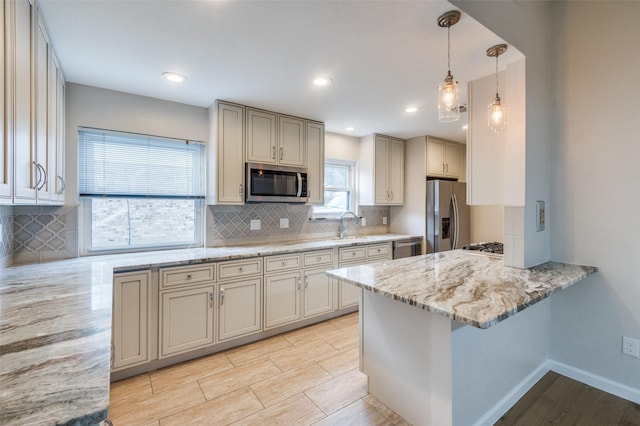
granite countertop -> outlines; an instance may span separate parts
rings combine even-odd
[[[461,250],[455,250],[379,263],[338,269],[326,272],[330,276],[379,294],[478,328],[487,328],[548,297],[555,292],[570,286],[596,272],[597,267],[550,262],[527,269],[521,269],[504,266],[502,257],[472,253]]]
[[[161,251],[120,255],[98,256],[45,263],[0,268],[0,425],[62,424],[85,425],[94,424],[107,417],[109,397],[112,291],[113,273],[159,267],[175,266],[280,254],[362,244],[378,243],[419,237],[397,234],[384,234],[336,239],[284,242],[271,244]]]

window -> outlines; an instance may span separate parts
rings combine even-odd
[[[315,206],[313,210],[313,218],[337,218],[343,213],[354,209],[354,174],[355,162],[331,159],[325,159],[324,174],[324,206]]]
[[[79,191],[84,212],[84,236],[81,240],[81,254],[90,253],[198,246],[203,244],[204,168],[205,145],[201,143],[134,134],[83,128],[79,130]]]

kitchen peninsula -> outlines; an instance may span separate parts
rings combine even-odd
[[[500,256],[482,255],[455,250],[386,262],[328,271],[329,276],[362,288],[360,315],[360,354],[361,370],[369,377],[369,392],[411,423],[417,425],[460,425],[483,424],[496,420],[484,417],[511,404],[546,372],[549,326],[549,296],[595,273],[598,268],[551,262],[527,269],[505,267]]]

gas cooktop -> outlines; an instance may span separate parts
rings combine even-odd
[[[481,242],[479,243],[472,243],[468,245],[463,247],[464,250],[469,250],[487,253],[499,254],[503,254],[503,243],[497,242]]]

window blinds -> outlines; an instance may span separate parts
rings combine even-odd
[[[85,128],[79,128],[79,191],[81,196],[113,196],[136,197],[181,198],[204,198],[204,167],[205,147],[204,143]]]

